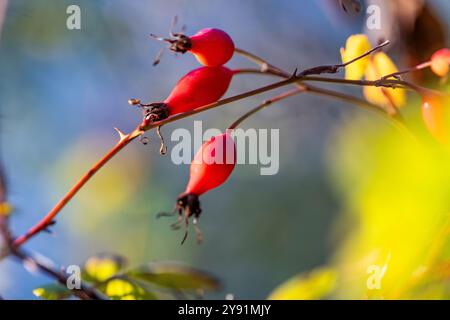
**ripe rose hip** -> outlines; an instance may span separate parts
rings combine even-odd
[[[449,99],[442,96],[431,96],[424,96],[422,99],[422,113],[423,119],[428,130],[435,139],[444,144],[450,142],[450,109]]]
[[[431,60],[431,68],[433,72],[439,76],[443,77],[449,72],[450,58],[450,49],[446,48],[444,48],[437,51],[432,55]]]
[[[236,150],[234,141],[228,132],[223,134],[213,137],[198,150],[190,166],[190,178],[185,191],[184,194],[192,194],[199,196],[210,190],[219,186],[225,182],[235,167],[236,157]]]
[[[228,131],[226,133],[212,137],[209,141],[204,143],[195,155],[191,163],[189,180],[185,191],[177,197],[176,210],[178,213],[178,222],[171,226],[177,229],[184,220],[187,227],[190,216],[194,216],[193,222],[197,236],[198,241],[201,242],[202,238],[197,225],[201,210],[199,196],[223,184],[228,178],[234,169],[236,161],[236,146]],[[187,229],[182,242],[183,244],[187,236]]]
[[[192,110],[197,108],[214,102],[218,100],[224,95],[228,88],[234,73],[232,70],[222,66],[216,67],[201,67],[190,72],[180,79],[168,97],[163,101],[169,106],[169,115],[180,113]]]
[[[175,52],[183,53],[188,52],[192,53],[201,64],[205,66],[219,66],[224,64],[230,60],[233,55],[235,47],[232,39],[227,33],[219,29],[213,28],[206,28],[199,31],[195,34],[191,36],[187,36],[181,33],[173,33],[174,39],[162,38],[156,38],[170,43],[170,49]],[[158,64],[158,60],[154,63]]]
[[[140,104],[139,100],[133,99],[129,100],[133,104],[138,104],[145,108],[148,117],[153,121],[159,121],[176,114],[190,111],[217,101],[226,93],[234,73],[232,70],[222,66],[216,67],[201,67],[190,72],[181,78],[175,86],[167,98],[162,102],[147,104]]]

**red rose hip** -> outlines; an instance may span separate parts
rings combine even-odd
[[[190,216],[194,216],[193,222],[199,243],[202,239],[201,233],[197,225],[201,210],[199,196],[223,184],[231,174],[235,166],[236,160],[236,149],[234,141],[228,132],[214,137],[210,140],[202,145],[195,155],[190,166],[190,177],[185,191],[178,197],[175,210],[178,214],[178,221],[171,226],[178,230],[184,219],[186,226],[186,231],[182,241],[183,244],[187,237],[187,228]]]
[[[168,97],[163,102],[168,105],[169,115],[190,111],[202,106],[215,102],[221,98],[226,92],[233,76],[233,71],[223,66],[216,67],[201,67],[190,72],[180,79]]]
[[[219,186],[225,182],[235,167],[236,157],[236,151],[234,141],[228,132],[227,133],[213,137],[211,140],[203,144],[196,154],[190,166],[190,178],[184,194],[192,194],[199,196],[210,190]]]
[[[203,28],[195,34],[191,36],[187,36],[181,33],[173,33],[174,39],[154,37],[156,38],[170,43],[170,50],[181,53],[191,52],[203,66],[219,66],[228,62],[233,55],[235,47],[232,39],[227,33],[219,29],[213,28]],[[159,62],[159,58],[154,63],[156,64]]]
[[[141,104],[139,99],[130,99],[130,104],[138,104],[145,110],[146,118],[153,122],[162,120],[173,115],[190,111],[195,109],[218,101],[226,92],[229,86],[234,73],[232,70],[222,66],[216,67],[201,67],[190,72],[181,78],[177,83],[167,98],[163,102],[159,102],[147,104]]]
[[[233,55],[235,47],[231,37],[225,32],[219,29],[211,28],[207,28],[201,30],[194,35],[190,37],[191,48],[189,50],[197,59],[202,64],[206,66],[217,66],[222,65],[229,61]]]

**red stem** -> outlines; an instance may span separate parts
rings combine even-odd
[[[269,64],[260,58],[237,48],[238,52],[253,60],[262,66],[260,72],[267,72],[287,79],[244,93],[212,103],[192,111],[170,117],[157,123],[152,123],[145,119],[134,131],[127,135],[122,134],[119,130],[120,138],[118,143],[85,174],[66,194],[39,222],[25,233],[14,240],[13,247],[16,248],[20,246],[33,236],[45,229],[52,224],[54,218],[76,194],[91,178],[97,172],[113,157],[122,149],[138,136],[142,135],[144,131],[205,111],[229,103],[271,90],[291,84],[296,84],[299,89],[288,92],[287,96],[291,95],[308,88],[300,83],[303,80],[311,80],[311,78],[296,75],[291,76],[287,73]],[[375,51],[388,44],[388,42],[386,42],[345,64],[330,66],[323,66],[317,69],[324,70],[329,67],[338,69],[347,65]],[[270,103],[269,100],[242,117],[243,120]],[[307,74],[314,74],[316,67],[303,72]],[[281,98],[285,98],[282,94]]]
[[[13,241],[13,247],[16,248],[20,246],[29,239],[52,224],[54,218],[60,210],[64,208],[66,205],[75,195],[90,179],[93,176],[113,157],[122,149],[142,133],[137,128],[136,130],[120,139],[118,143],[95,164],[91,168],[66,194],[41,220],[24,234],[20,236]]]
[[[250,91],[231,97],[223,99],[188,112],[172,116],[159,122],[152,122],[146,118],[131,134],[125,135],[119,131],[120,139],[118,143],[93,166],[64,196],[38,223],[31,228],[24,234],[15,239],[12,245],[15,249],[52,224],[54,218],[77,193],[91,178],[97,172],[113,157],[122,149],[137,137],[141,135],[146,131],[151,129],[192,115],[236,101],[242,99],[294,83],[300,80],[294,76],[293,77]]]

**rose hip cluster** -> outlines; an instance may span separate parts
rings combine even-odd
[[[129,103],[140,106],[143,110],[145,118],[151,122],[157,122],[174,115],[191,111],[219,100],[226,92],[234,75],[233,71],[224,66],[231,58],[234,52],[234,44],[230,36],[222,30],[211,28],[201,30],[191,37],[180,33],[172,34],[173,38],[157,38],[170,44],[169,48],[175,52],[184,53],[191,52],[203,66],[189,72],[179,80],[166,99],[161,102],[155,102],[147,104],[142,104],[139,99],[131,99]],[[219,186],[225,182],[235,167],[236,158],[234,141],[230,135],[230,129],[225,133],[212,138],[201,146],[191,163],[190,170],[190,177],[186,189],[177,199],[175,210],[171,213],[162,213],[158,216],[178,214],[178,221],[171,226],[177,230],[184,222],[186,230],[182,243],[186,240],[189,217],[194,216],[193,222],[198,241],[203,239],[197,224],[201,210],[199,196]]]

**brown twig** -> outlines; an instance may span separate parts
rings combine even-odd
[[[126,135],[119,131],[120,139],[118,143],[104,156],[95,164],[91,168],[63,197],[37,224],[32,227],[24,234],[15,239],[12,246],[16,248],[22,245],[31,238],[40,232],[44,230],[53,223],[55,217],[88,181],[112,158],[127,145],[137,137],[141,135],[146,131],[193,115],[211,109],[233,102],[287,85],[298,81],[297,77],[294,75],[288,79],[277,82],[248,92],[224,99],[186,113],[178,114],[158,122],[151,122],[149,118],[144,118],[143,122],[134,130],[130,133]]]
[[[260,70],[259,71],[263,73],[271,73],[278,76],[282,77],[286,77],[286,73],[280,69],[269,63],[265,60],[256,55],[245,50],[239,48],[235,48],[235,52],[243,56],[244,57],[260,66]]]
[[[57,271],[54,267],[43,261],[38,257],[35,256],[20,249],[12,249],[11,254],[25,265],[30,265],[37,268],[37,269],[58,281],[62,286],[67,286],[68,277],[65,273],[61,271]],[[72,294],[83,300],[101,300],[108,299],[104,295],[85,283],[80,280],[80,289],[74,289],[70,290]]]
[[[337,73],[340,69],[345,67],[381,49],[391,43],[388,40],[367,51],[361,55],[356,57],[353,59],[345,63],[338,64],[332,65],[327,65],[315,67],[308,69],[305,70],[298,74],[301,78],[302,77],[310,75],[316,75],[326,73],[333,74]]]
[[[445,94],[439,91],[419,86],[407,81],[399,79],[388,79],[394,76],[398,73],[393,73],[382,77],[376,80],[353,80],[337,78],[333,78],[318,76],[311,76],[313,75],[304,76],[298,75],[301,81],[308,82],[308,81],[312,82],[333,83],[338,84],[358,86],[372,86],[376,87],[409,89],[420,94],[428,94],[441,95]],[[264,74],[268,75],[286,77],[286,74],[278,72],[273,72],[273,70],[260,71],[263,69],[248,68],[243,69],[239,69],[235,71],[238,74]],[[403,70],[398,72],[399,74],[403,74],[417,69],[411,68],[410,71]]]
[[[287,91],[270,99],[264,101],[256,107],[250,110],[243,115],[231,124],[228,128],[229,129],[234,129],[238,127],[241,123],[251,116],[263,109],[274,103],[275,103],[292,96],[306,91],[306,90],[303,86],[302,88],[298,88]]]
[[[332,90],[324,89],[309,85],[303,82],[296,82],[295,84],[301,89],[307,92],[318,95],[326,96],[350,103],[361,108],[374,112],[383,118],[386,119],[406,137],[414,141],[417,141],[415,137],[405,125],[403,119],[399,113],[394,114],[390,113],[383,107],[369,102],[363,99],[348,95]],[[236,51],[236,52],[248,58],[252,61],[262,66],[261,70],[253,69],[244,69],[246,73],[261,73],[271,75],[286,77],[288,74],[284,71],[275,67],[263,59],[253,54],[249,53],[244,50],[240,49]],[[358,60],[362,56],[350,61],[345,65],[352,63]],[[302,80],[309,79],[310,75],[306,77],[301,77]],[[276,72],[274,72],[272,68],[276,68]],[[361,55],[366,57],[367,53]],[[329,78],[320,78],[323,79],[331,79]]]
[[[66,287],[68,278],[63,272],[59,272],[53,267],[44,262],[39,258],[32,255],[22,250],[19,250],[13,247],[13,237],[9,228],[9,221],[10,207],[7,200],[7,192],[6,181],[3,169],[0,164],[0,236],[3,245],[0,249],[0,260],[6,256],[11,255],[15,257],[25,264],[31,264],[44,273],[50,276]],[[103,295],[89,287],[89,286],[80,281],[81,285],[80,289],[71,290],[72,294],[82,299],[103,299]]]
[[[327,83],[332,83],[348,85],[363,86],[368,86],[390,88],[397,89],[395,88],[406,89],[410,89],[420,94],[429,94],[442,95],[442,92],[427,88],[419,86],[407,81],[401,80],[387,79],[385,76],[377,80],[351,80],[345,79],[331,78],[316,76],[305,76],[302,80],[307,82],[307,81]]]
[[[325,89],[312,86],[308,86],[306,92],[312,93],[317,95],[321,95],[337,99],[360,107],[369,111],[375,112],[378,115],[385,119],[389,120],[388,123],[392,124],[401,134],[412,141],[416,142],[418,140],[416,138],[406,126],[400,114],[390,115],[386,112],[382,110],[379,106],[371,103],[365,100],[332,90]]]
[[[255,69],[244,69],[244,73],[248,73],[265,74],[275,76],[287,77],[288,73],[278,68],[274,67],[269,63],[263,59],[253,54],[246,52],[245,50],[239,49],[237,52],[241,54],[245,57],[252,57],[250,60],[263,66],[270,66],[268,67],[261,67],[261,70]],[[346,96],[349,98],[347,102],[353,103],[354,105],[377,112],[381,110],[385,110],[383,107],[373,104],[361,99],[350,96]],[[297,87],[304,89],[313,89],[307,91],[318,94],[325,95],[325,91],[323,90],[319,93],[319,88],[315,88],[306,83],[302,82],[296,82]],[[335,91],[327,90],[330,97],[341,97],[342,99],[343,94]],[[302,81],[314,77],[308,76],[301,77]],[[331,79],[330,82],[336,80],[332,78],[319,77],[325,80]],[[357,61],[354,59],[346,64]],[[275,73],[273,68],[276,68]],[[337,80],[343,80],[341,79],[336,79]],[[366,53],[362,55],[365,56]]]
[[[178,120],[183,119],[202,112],[240,100],[269,91],[291,84],[301,81],[296,75],[290,75],[288,79],[283,80],[260,88],[253,90],[231,97],[220,100],[214,103],[209,104],[191,111],[175,115],[161,121],[157,122],[152,122],[148,119],[144,119],[144,120],[140,127],[140,130],[144,131],[173,122]]]
[[[261,66],[260,73],[266,73],[282,77],[287,79],[263,87],[212,103],[188,112],[172,116],[161,121],[153,122],[148,118],[144,118],[143,122],[133,131],[129,134],[125,135],[119,131],[120,139],[118,143],[83,176],[66,194],[36,225],[29,229],[26,233],[14,240],[13,247],[16,248],[20,246],[33,236],[44,230],[53,223],[55,217],[77,193],[92,177],[97,172],[113,157],[128,144],[137,137],[141,135],[146,131],[208,110],[252,96],[291,84],[295,84],[302,90],[309,87],[302,83],[307,75],[321,73],[325,72],[330,73],[334,70],[344,67],[366,56],[388,44],[387,42],[380,45],[358,57],[344,64],[340,64],[331,66],[324,66],[308,69],[299,74],[292,75],[282,70],[267,62],[263,59],[242,49],[236,49],[237,53],[241,54]],[[358,100],[357,105],[364,105],[369,108],[380,108],[377,106]],[[322,90],[320,94],[327,94],[332,97],[334,96],[343,98],[343,95],[329,91],[326,93]],[[317,90],[308,90],[311,92],[319,93]],[[349,99],[349,102],[355,101],[355,99]]]
[[[398,79],[400,75],[417,71],[422,70],[431,66],[431,61],[427,61],[410,68],[409,68],[396,72],[392,73],[382,77],[381,79],[395,78]]]

